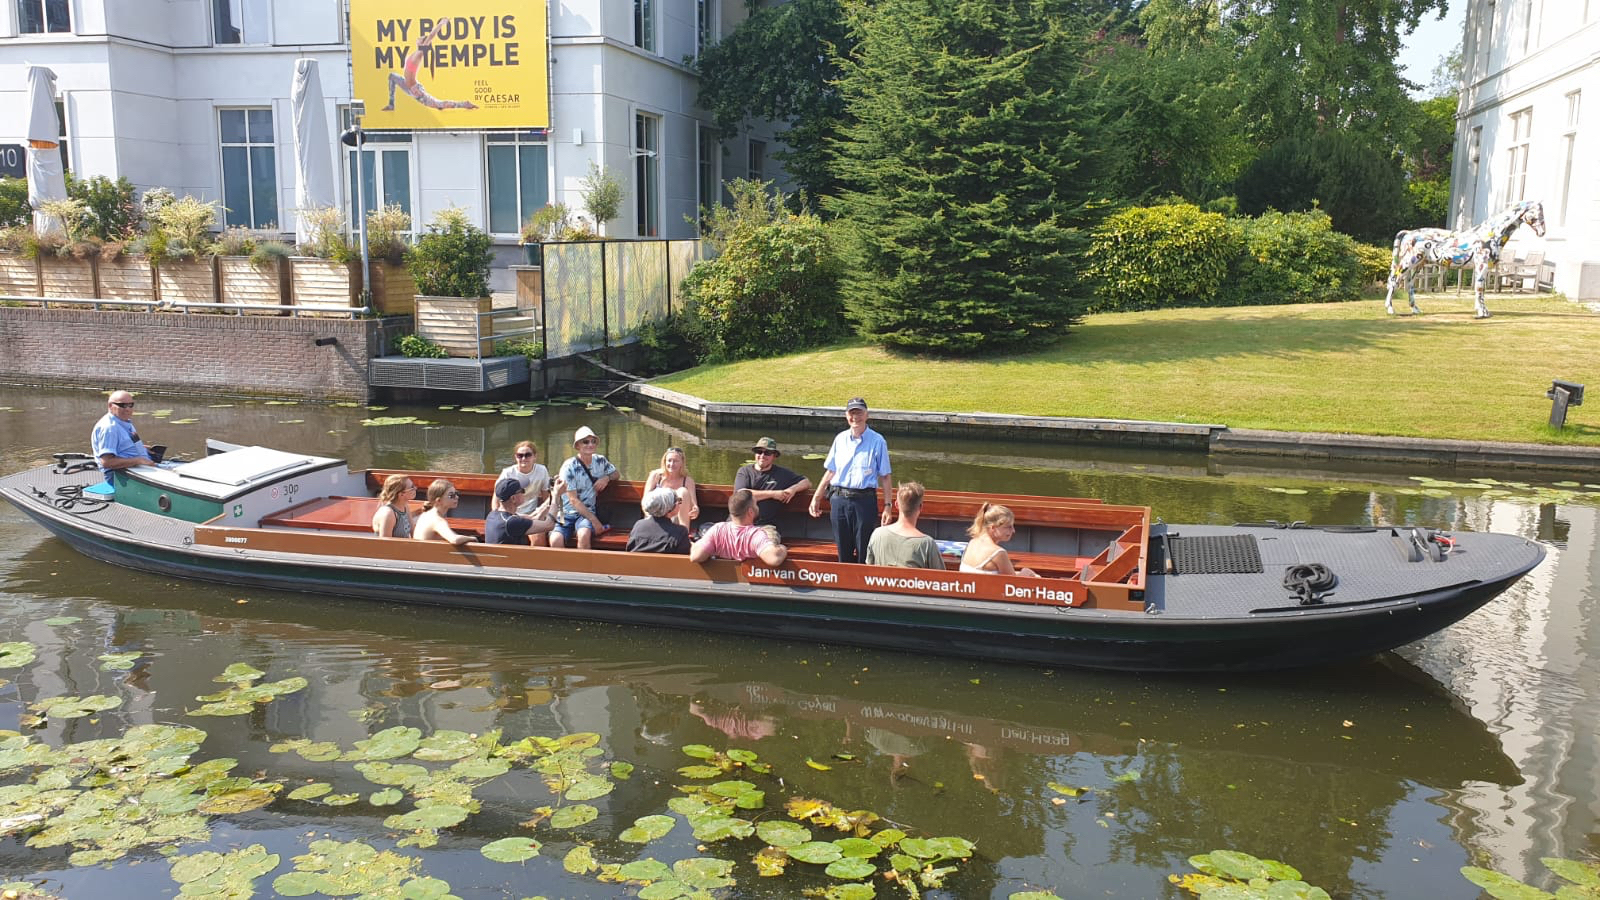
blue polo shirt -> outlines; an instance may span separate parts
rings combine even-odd
[[[868,426],[858,440],[849,429],[844,430],[834,439],[824,463],[825,469],[834,473],[833,486],[849,489],[877,489],[881,478],[891,474],[889,453],[885,438]]]
[[[149,451],[139,437],[132,422],[122,420],[108,411],[97,423],[92,432],[92,453],[96,460],[106,455],[124,458],[149,457]],[[112,470],[105,469],[104,480],[107,485],[113,485]]]

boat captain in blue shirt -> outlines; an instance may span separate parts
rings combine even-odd
[[[140,438],[132,422],[135,403],[132,395],[123,389],[110,394],[106,413],[97,423],[92,432],[92,452],[104,474],[106,486],[114,486],[112,471],[146,465],[155,465],[156,461],[145,444]]]
[[[812,517],[820,517],[819,499],[828,495],[830,503],[830,517],[840,562],[864,562],[871,534],[879,524],[887,525],[894,517],[894,496],[888,447],[883,437],[867,426],[868,410],[864,399],[857,397],[847,403],[845,415],[850,427],[836,435],[824,463],[825,472],[811,500],[809,511]],[[880,490],[886,499],[880,514],[877,501]]]

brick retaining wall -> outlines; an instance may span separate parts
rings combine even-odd
[[[367,360],[385,352],[386,332],[394,332],[395,320],[282,318],[274,317],[0,307],[0,381],[19,384],[290,397],[319,400],[367,401]],[[337,337],[337,345],[315,346],[315,339]]]

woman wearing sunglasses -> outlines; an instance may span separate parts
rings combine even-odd
[[[454,533],[446,520],[446,516],[459,505],[459,492],[449,480],[435,479],[429,486],[424,510],[415,521],[413,535],[417,540],[445,540],[458,547],[463,546],[471,541],[471,536]]]
[[[514,449],[514,463],[502,470],[496,482],[511,479],[518,481],[523,488],[525,499],[514,512],[519,515],[533,517],[535,511],[550,493],[550,476],[546,467],[540,462],[537,448],[529,441],[521,441]]]

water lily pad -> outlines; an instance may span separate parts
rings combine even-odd
[[[221,674],[211,680],[222,683],[245,684],[256,680],[264,676],[265,672],[247,664],[237,662],[228,665]]]
[[[335,807],[352,805],[360,801],[360,795],[357,793],[342,793],[338,794],[331,794],[321,799],[321,803],[326,806]]]
[[[369,427],[378,427],[396,425],[407,425],[411,424],[422,425],[432,425],[437,423],[411,416],[398,416],[396,417],[374,417],[361,420],[361,425]]]
[[[673,873],[669,866],[653,858],[646,858],[625,864],[618,870],[618,875],[628,880],[651,882],[660,880],[670,877]]]
[[[378,806],[383,806],[392,805],[398,802],[404,797],[404,793],[398,789],[392,788],[387,788],[383,790],[375,792],[369,795],[368,800],[371,805]]]
[[[810,831],[797,823],[779,820],[769,820],[758,824],[757,835],[761,840],[774,847],[787,848],[801,845],[812,840]]]
[[[621,780],[626,780],[630,778],[634,768],[633,764],[623,761],[618,760],[611,763],[610,770],[612,777]]]
[[[0,642],[0,669],[17,668],[25,667],[35,661],[37,654],[37,646],[29,642],[23,641]]]
[[[300,787],[290,792],[287,797],[292,800],[313,800],[331,793],[332,789],[331,783],[317,782]]]
[[[594,799],[611,793],[616,786],[604,777],[589,775],[578,779],[564,794],[565,799],[572,801],[582,801]]]
[[[389,816],[384,821],[385,827],[406,830],[436,829],[448,827],[458,824],[468,817],[469,811],[462,807],[446,804],[438,804],[418,808],[408,813]]]
[[[510,863],[524,861],[538,855],[542,846],[540,842],[531,838],[519,837],[503,838],[490,843],[481,848],[480,853],[486,858],[492,861]]]
[[[687,778],[698,779],[707,779],[719,777],[725,773],[722,769],[716,766],[692,765],[679,768],[676,773]]]
[[[478,744],[473,736],[464,732],[449,730],[441,730],[421,740],[418,747],[412,754],[417,759],[429,761],[446,761],[463,759],[477,752]]]
[[[848,883],[839,885],[833,885],[823,890],[821,894],[822,900],[873,900],[877,896],[874,887],[871,883]]]
[[[455,777],[477,779],[488,779],[495,778],[508,772],[510,768],[510,763],[502,759],[471,758],[460,761],[451,766],[449,770]]]
[[[123,702],[121,698],[102,695],[93,695],[86,697],[59,697],[47,698],[29,705],[29,709],[39,712],[47,718],[60,719],[80,718],[96,713],[120,707]]]
[[[368,780],[376,784],[408,787],[428,780],[430,773],[426,768],[418,765],[405,763],[397,764],[376,761],[359,763],[354,768]]]
[[[98,658],[102,663],[100,668],[105,671],[122,671],[131,670],[136,660],[143,654],[139,651],[101,654]]]
[[[583,875],[594,871],[599,868],[593,857],[591,849],[586,846],[580,845],[570,850],[563,859],[563,868],[569,873]]]
[[[551,816],[550,823],[552,827],[563,829],[579,827],[593,821],[598,818],[599,812],[596,807],[586,804],[579,804],[568,807],[564,807],[558,810]]]
[[[883,848],[876,842],[866,839],[850,837],[837,840],[832,842],[838,847],[845,858],[869,859],[879,854]]]
[[[729,875],[734,865],[732,861],[703,857],[677,860],[673,865],[673,873],[677,879],[694,888],[708,891],[723,887],[732,886],[735,882]]]
[[[194,424],[200,421],[198,418],[182,418],[169,420],[167,424],[174,425],[181,425]]]
[[[843,880],[857,880],[869,877],[876,872],[876,866],[864,859],[846,857],[827,865],[825,873],[831,877]]]
[[[275,799],[276,791],[265,787],[256,787],[207,798],[196,807],[197,811],[209,814],[236,814],[262,808],[270,804]]]
[[[731,817],[720,817],[706,820],[695,824],[693,832],[697,841],[712,842],[733,838],[744,838],[754,834],[754,825],[747,820]]]
[[[414,752],[421,744],[421,730],[414,727],[396,726],[379,732],[368,739],[354,742],[360,758],[368,760],[382,760],[407,756]]]
[[[800,861],[815,864],[828,864],[840,859],[843,855],[838,846],[830,842],[821,842],[813,841],[787,848],[789,856]]]
[[[82,621],[82,618],[77,616],[58,616],[44,619],[42,624],[53,627],[70,625]]]
[[[666,835],[675,827],[676,820],[669,816],[663,815],[650,815],[635,819],[632,827],[623,830],[619,836],[620,840],[631,843],[648,843]]]

